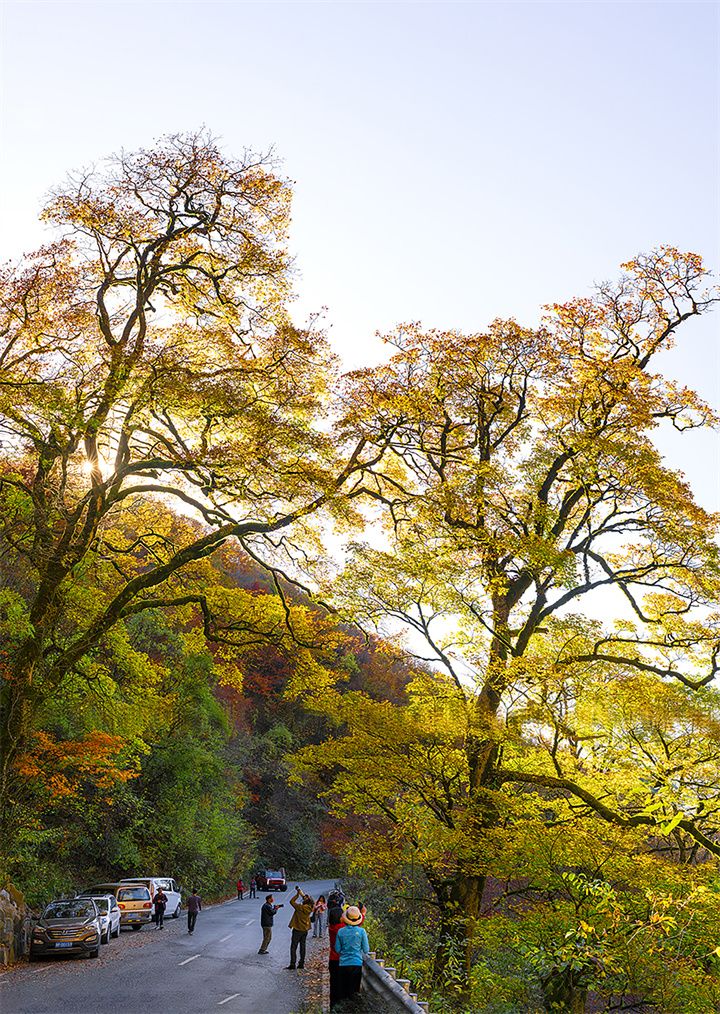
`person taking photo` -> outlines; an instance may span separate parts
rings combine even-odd
[[[272,937],[272,931],[275,914],[283,905],[274,903],[274,898],[272,894],[268,894],[264,903],[261,908],[260,923],[263,935],[262,942],[258,954],[266,954]]]
[[[299,886],[296,886],[296,893],[289,901],[294,910],[289,925],[292,930],[290,952],[290,963],[287,969],[304,968],[306,952],[306,940],[311,924],[311,919],[314,906],[314,901],[312,897],[304,893]],[[296,967],[296,955],[299,947],[299,960]],[[297,900],[302,897],[302,901]]]

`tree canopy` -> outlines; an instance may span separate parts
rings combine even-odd
[[[399,885],[418,869],[434,958],[416,966],[449,1009],[468,1011],[505,990],[514,1009],[582,1010],[589,989],[611,1002],[635,996],[680,1012],[693,990],[702,1011],[717,1004],[720,711],[716,683],[720,654],[718,519],[697,503],[684,476],[666,465],[654,439],[662,426],[686,431],[717,424],[709,406],[657,370],[657,357],[717,301],[699,256],[663,246],[623,265],[621,277],[586,296],[550,306],[536,328],[501,319],[473,335],[406,324],[385,337],[394,352],[386,363],[342,376],[316,319],[301,328],[291,316],[293,271],[287,245],[291,187],[268,155],[230,159],[203,133],[168,137],[152,149],[120,154],[70,178],[50,196],[43,214],[55,238],[0,275],[0,670],[4,870],[30,869],[26,882],[66,882],[87,870],[110,876],[137,865],[166,863],[217,884],[257,856],[318,868],[344,845],[357,871]],[[148,830],[155,815],[171,830],[162,842]],[[498,953],[505,954],[513,974],[494,975]]]
[[[318,695],[317,707],[333,714],[343,732],[331,745],[304,750],[300,763],[331,777],[340,805],[382,820],[370,831],[365,859],[381,873],[410,853],[422,863],[442,916],[435,975],[443,974],[454,948],[464,946],[467,987],[473,942],[488,877],[498,877],[497,834],[513,837],[527,824],[528,792],[538,793],[533,828],[544,811],[549,825],[594,817],[622,829],[646,828],[646,843],[659,838],[682,856],[720,855],[717,824],[718,714],[714,683],[720,649],[717,520],[695,502],[684,477],[665,466],[652,435],[663,422],[683,430],[715,423],[712,413],[696,396],[653,371],[654,356],[675,341],[679,326],[714,303],[699,258],[666,247],[628,263],[618,283],[599,286],[594,296],[552,306],[541,326],[533,331],[511,321],[495,321],[484,334],[427,331],[410,324],[387,337],[397,351],[387,364],[346,377],[346,431],[358,432],[385,453],[362,474],[362,492],[386,526],[387,545],[358,542],[337,584],[348,613],[387,632],[401,624],[419,664],[432,667],[413,686],[407,707]]]
[[[58,229],[58,240],[4,269],[1,281],[0,423],[4,448],[0,489],[4,558],[15,571],[4,596],[16,613],[3,690],[3,792],[7,795],[12,761],[30,725],[36,703],[91,654],[115,623],[145,609],[192,602],[201,610],[208,639],[243,640],[232,617],[215,616],[205,596],[195,593],[188,567],[231,539],[279,570],[298,553],[288,534],[333,499],[356,467],[361,444],[339,451],[329,438],[325,419],[335,364],[321,332],[294,327],[289,314],[291,267],[286,247],[290,189],[267,158],[246,154],[242,160],[227,159],[205,135],[167,137],[156,149],[114,156],[95,169],[71,176],[50,198],[43,217]],[[168,525],[167,505],[196,519],[197,527]],[[306,525],[304,553],[313,551]]]

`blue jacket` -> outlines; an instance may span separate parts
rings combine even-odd
[[[363,960],[363,955],[369,953],[369,944],[367,934],[363,926],[345,926],[338,931],[335,943],[335,949],[339,955],[339,966],[362,966]]]

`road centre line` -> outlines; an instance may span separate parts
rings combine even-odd
[[[222,938],[221,938],[219,942],[221,943],[226,941],[231,938],[232,934],[229,934]]]
[[[254,924],[256,920],[254,919],[252,919],[244,923],[245,926],[249,926]]]
[[[240,996],[240,993],[235,993],[218,1002],[218,1005],[222,1005],[239,996]]]
[[[179,966],[182,966],[200,957],[200,954],[198,953],[184,960],[179,963]]]

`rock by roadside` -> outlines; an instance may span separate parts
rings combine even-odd
[[[32,923],[33,913],[28,907],[22,894],[12,884],[6,884],[0,891],[0,965],[6,966],[14,963],[28,952]]]
[[[7,883],[0,891],[0,972],[13,975],[26,969],[33,924],[40,914],[28,908],[21,893]],[[146,943],[150,932],[154,927],[147,925],[141,933],[133,933],[123,930],[123,935],[128,938],[122,942],[126,948],[136,948]],[[167,919],[164,927],[172,932],[174,927],[181,933],[185,932],[184,910],[179,919]],[[222,895],[205,904],[203,908],[209,908],[235,900],[233,895]],[[72,965],[76,959],[76,955],[72,955],[65,960],[54,958],[50,959],[58,970]],[[115,948],[105,944],[100,950],[100,962],[114,954]]]

